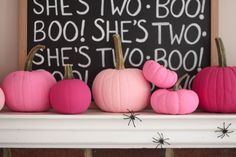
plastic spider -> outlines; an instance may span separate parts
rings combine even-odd
[[[218,136],[216,137],[219,138],[224,138],[225,136],[229,137],[229,134],[235,132],[233,131],[229,131],[229,126],[230,128],[231,124],[230,122],[226,128],[225,126],[225,121],[223,124],[223,128],[219,127],[216,127],[219,129],[214,132],[218,132],[222,133]]]
[[[127,120],[125,119],[129,119],[128,125],[129,127],[131,120],[132,122],[134,127],[136,127],[135,122],[136,119],[140,121],[141,122],[143,121],[139,118],[137,116],[141,114],[136,114],[131,110],[132,111],[128,110],[129,114],[130,115],[126,114],[122,114],[127,117],[123,118],[123,119]]]
[[[164,138],[163,133],[161,133],[157,132],[158,136],[159,134],[159,139],[157,139],[153,137],[153,142],[156,143],[157,143],[156,149],[157,148],[160,146],[161,149],[162,147],[162,146],[166,144],[169,145],[171,144],[166,141],[170,139],[168,138]]]

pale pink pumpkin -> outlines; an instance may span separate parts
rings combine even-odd
[[[140,69],[130,68],[125,69],[124,64],[121,43],[120,38],[117,34],[112,37],[114,38],[117,63],[116,68],[118,69],[107,69],[100,72],[96,77],[93,83],[92,90],[94,100],[97,105],[101,110],[109,112],[122,112],[137,111],[141,111],[147,106],[149,101],[151,88],[149,83],[145,79]]]
[[[226,63],[225,52],[222,40],[218,37],[216,40],[218,51],[219,66],[214,66],[205,68],[198,73],[193,81],[193,90],[198,94],[200,102],[199,106],[202,109],[209,112],[218,112],[227,113],[236,112],[236,67],[228,67]]]
[[[0,89],[0,111],[2,109],[5,103],[5,96],[1,88]]]
[[[53,108],[56,112],[66,114],[77,114],[85,112],[88,108],[91,102],[91,92],[87,84],[82,81],[78,79],[74,79],[72,72],[72,66],[70,65],[66,65],[65,68],[65,75],[64,80],[59,81],[58,83],[51,88],[50,95],[50,101]]]
[[[29,54],[26,63],[25,70],[28,70],[26,71],[19,71],[13,72],[6,76],[3,81],[3,89],[5,94],[7,107],[14,111],[27,112],[39,112],[48,110],[50,108],[49,97],[49,93],[50,89],[56,82],[55,78],[48,72],[44,70],[39,70],[31,71],[32,69],[32,60],[36,52],[40,49],[45,47],[41,45],[38,45],[33,48],[32,49]]]
[[[157,86],[157,87],[164,88],[169,88],[173,86],[176,82],[178,77],[176,73],[176,72],[170,70],[161,65],[153,60],[149,60],[147,61],[146,61],[143,67],[143,74],[146,79]]]
[[[180,81],[179,81],[173,90],[163,89],[156,90],[152,95],[151,98],[151,105],[154,111],[158,113],[165,114],[174,114],[172,115],[181,114],[188,114],[194,112],[197,108],[199,103],[199,99],[197,94],[194,91],[185,89],[178,89],[178,85]],[[183,77],[179,79],[181,80]]]

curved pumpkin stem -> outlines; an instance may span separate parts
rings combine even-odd
[[[175,91],[182,89],[182,86],[181,88],[180,84],[185,78],[189,76],[190,75],[186,74],[184,75],[180,78],[178,80],[173,88],[174,92]]]
[[[32,62],[35,55],[40,49],[45,49],[45,46],[43,45],[37,45],[33,47],[30,51],[26,59],[24,70],[27,71],[32,71]]]
[[[226,67],[227,65],[225,53],[225,50],[223,42],[221,38],[219,37],[215,39],[216,43],[218,56],[219,66],[222,67]]]
[[[66,64],[64,67],[64,80],[69,79],[74,79],[73,72],[73,67],[72,69],[73,65],[71,64]]]
[[[116,69],[120,70],[125,68],[124,64],[124,60],[123,56],[122,47],[121,40],[119,34],[114,34],[113,37],[115,49],[116,59]]]

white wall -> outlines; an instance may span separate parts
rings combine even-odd
[[[236,7],[236,1],[234,0],[219,0],[219,34],[222,38],[224,40],[225,48],[227,53],[227,57],[228,65],[232,65],[236,66]]]
[[[17,64],[18,58],[17,47],[18,19],[18,0],[1,0],[0,11],[0,82],[5,75],[11,71],[17,69]]]
[[[4,76],[8,73],[12,71],[17,69],[18,62],[17,45],[17,40],[18,18],[18,0],[1,0],[0,11],[0,82]],[[236,28],[236,8],[235,10],[236,4],[236,0],[219,0],[220,4],[219,13],[219,29],[220,27],[219,34],[223,39],[226,47],[228,64],[231,65],[236,65]]]

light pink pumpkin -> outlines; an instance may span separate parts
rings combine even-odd
[[[87,84],[82,81],[78,79],[74,79],[72,72],[72,65],[67,65],[65,66],[65,70],[66,76],[65,74],[64,80],[59,81],[58,83],[51,88],[50,95],[50,101],[53,108],[56,112],[66,114],[77,114],[85,112],[88,108],[91,102],[91,92]]]
[[[197,94],[194,91],[185,89],[177,89],[178,84],[175,88],[174,90],[162,89],[157,90],[152,94],[151,99],[151,105],[154,111],[158,113],[165,114],[174,114],[172,115],[181,114],[188,114],[194,112],[197,108],[199,103],[199,99]]]
[[[107,69],[100,72],[96,77],[93,83],[92,90],[94,100],[97,105],[101,110],[109,112],[128,112],[128,110],[133,111],[141,111],[147,106],[149,101],[151,88],[149,83],[145,79],[140,69],[130,68],[125,69],[124,64],[121,43],[120,38],[117,34],[113,36],[115,44],[116,60],[117,58],[116,69]]]
[[[5,96],[1,88],[0,89],[0,111],[2,109],[5,103]]]
[[[146,79],[157,86],[157,87],[164,88],[169,88],[173,86],[176,82],[178,78],[176,72],[170,70],[165,68],[165,67],[156,62],[152,60],[147,60],[149,61],[146,61],[143,67],[143,74]]]
[[[50,108],[49,99],[49,93],[50,89],[56,82],[55,78],[48,72],[44,70],[39,70],[31,71],[32,67],[32,60],[34,56],[34,54],[40,49],[45,47],[41,45],[38,45],[33,48],[32,49],[29,54],[27,59],[25,69],[27,71],[19,71],[13,72],[6,76],[3,81],[3,90],[5,94],[7,107],[14,111],[27,112],[39,112],[48,110]]]

